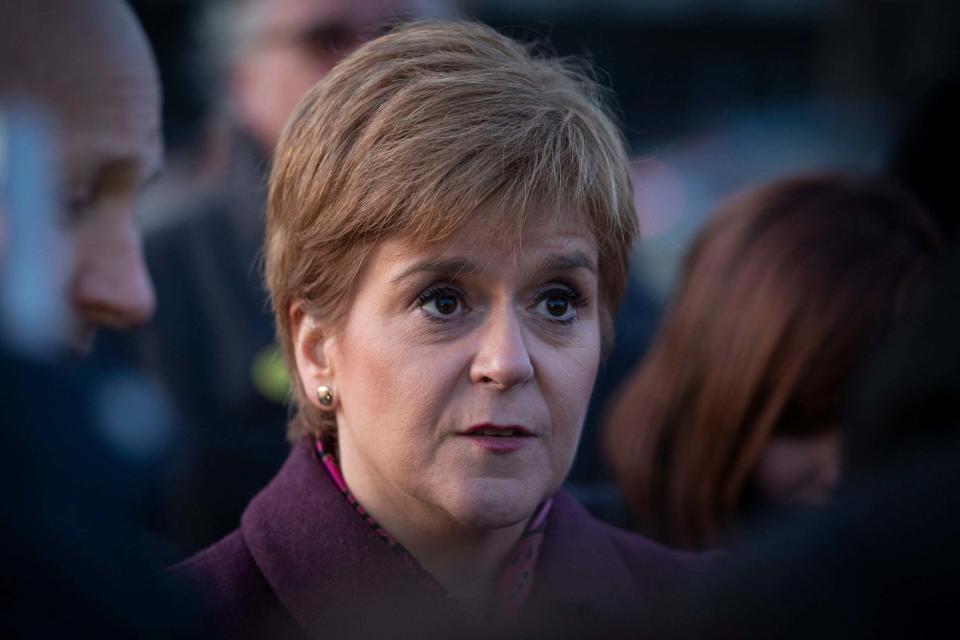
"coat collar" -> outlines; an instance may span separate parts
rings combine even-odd
[[[302,628],[311,633],[341,628],[354,630],[365,622],[361,615],[364,611],[389,611],[392,620],[414,617],[425,610],[441,616],[454,614],[451,601],[443,599],[415,568],[404,564],[389,547],[376,537],[339,492],[320,463],[316,459],[306,439],[294,445],[289,457],[273,481],[254,498],[241,518],[241,533],[254,560],[273,592]]]
[[[610,527],[598,521],[567,492],[562,490],[556,494],[551,518],[548,524],[530,603],[538,615],[554,620],[558,614],[597,617],[607,619],[615,618],[623,613],[619,605],[633,599],[636,591],[634,580],[610,532]]]
[[[307,439],[296,443],[284,465],[273,481],[256,496],[242,516],[241,533],[254,560],[273,592],[291,615],[311,635],[341,625],[354,632],[371,611],[388,611],[389,619],[407,630],[423,628],[425,611],[438,628],[458,624],[462,614],[450,600],[444,599],[418,570],[400,561],[396,554],[375,535],[342,496],[315,456]],[[598,522],[564,490],[555,495],[528,605],[532,614],[553,619],[559,616],[600,617],[616,614],[615,605],[633,592],[631,576],[606,526]]]

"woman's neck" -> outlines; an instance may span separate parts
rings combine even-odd
[[[494,592],[497,576],[511,550],[517,544],[527,524],[526,520],[508,527],[481,531],[456,531],[452,527],[445,530],[428,530],[400,525],[403,531],[393,532],[389,525],[383,524],[429,573],[435,577],[447,590],[451,597],[472,611],[482,611],[489,607]]]
[[[473,611],[482,611],[489,605],[498,573],[510,552],[520,539],[529,522],[529,517],[512,525],[496,528],[471,527],[457,522],[448,514],[437,509],[431,509],[423,503],[399,491],[385,492],[366,473],[350,474],[349,464],[347,469],[342,469],[347,486],[355,498],[380,526],[384,527],[448,592],[458,602]]]

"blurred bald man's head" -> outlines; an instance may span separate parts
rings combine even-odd
[[[50,119],[59,148],[63,227],[72,248],[69,295],[75,317],[74,347],[88,350],[96,326],[128,328],[150,319],[155,305],[153,289],[143,259],[139,233],[133,218],[135,201],[143,186],[159,171],[162,161],[160,110],[161,96],[156,66],[146,38],[132,11],[120,0],[3,0],[0,10],[0,100],[25,103],[39,109]]]

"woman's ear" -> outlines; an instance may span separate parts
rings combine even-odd
[[[318,388],[322,386],[332,389],[336,387],[333,351],[334,339],[332,333],[313,316],[305,310],[301,299],[290,304],[289,315],[294,355],[301,385],[305,396],[317,408],[328,411],[331,409],[330,405],[321,405],[318,395]]]

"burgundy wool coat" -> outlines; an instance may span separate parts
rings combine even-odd
[[[417,569],[405,563],[372,531],[336,487],[306,439],[294,445],[288,459],[273,480],[249,504],[236,531],[171,570],[202,598],[211,621],[224,637],[410,637],[486,635],[493,621],[473,618],[445,596]],[[555,496],[522,625],[542,631],[592,635],[602,627],[634,623],[704,573],[715,561],[715,556],[675,551],[595,519],[565,491]]]

